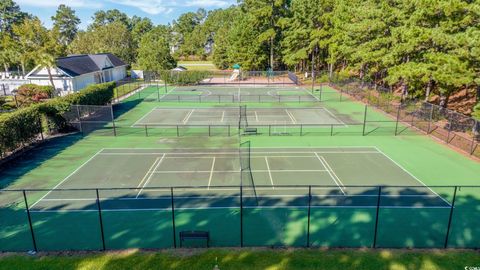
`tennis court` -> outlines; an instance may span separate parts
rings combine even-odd
[[[169,89],[161,86],[148,86],[141,91],[148,95],[143,98],[147,101],[170,101],[177,102],[181,101],[190,102],[314,102],[319,101],[319,97],[314,95],[308,90],[302,87],[295,86],[283,87],[265,86],[261,85],[223,86],[201,85],[195,86],[176,86]]]
[[[238,125],[240,118],[240,111],[239,107],[214,107],[210,108],[155,108],[143,116],[131,126],[138,127],[160,125]],[[246,111],[246,120],[249,125],[268,125],[291,124],[300,124],[333,125],[340,126],[345,125],[342,120],[326,108],[249,108]]]
[[[91,189],[100,189],[100,195],[103,199],[103,211],[171,209],[170,187],[175,187],[176,209],[208,209],[236,207],[240,193],[241,181],[240,159],[238,149],[208,150],[182,149],[173,150],[161,149],[102,149],[39,199],[31,205],[31,211],[87,211],[96,209],[95,196]],[[295,148],[278,149],[266,148],[257,148],[252,150],[250,160],[254,186],[247,188],[243,197],[252,199],[244,205],[255,207],[296,207],[304,205],[309,186],[313,186],[314,204],[319,207],[376,207],[378,197],[376,186],[384,186],[385,206],[396,207],[417,207],[450,208],[449,202],[418,180],[375,147],[336,147],[311,149]],[[259,204],[254,204],[252,197],[257,197]]]

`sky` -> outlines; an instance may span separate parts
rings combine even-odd
[[[54,15],[59,4],[64,4],[75,10],[77,15],[81,20],[80,28],[85,29],[92,21],[92,16],[96,11],[100,10],[117,9],[131,17],[134,15],[141,17],[147,17],[151,19],[154,24],[166,24],[171,22],[184,12],[195,11],[199,8],[203,8],[209,10],[228,7],[233,4],[236,4],[237,0],[13,0],[20,6],[23,12],[27,12],[39,17],[46,27],[50,28],[52,25],[51,16]]]

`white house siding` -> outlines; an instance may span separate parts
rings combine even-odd
[[[91,84],[95,84],[95,78],[94,74],[96,73],[88,73],[90,74],[86,74],[79,76],[73,78],[74,91],[78,91],[86,87]]]
[[[114,81],[118,81],[123,79],[125,78],[127,74],[126,75],[126,70],[125,66],[120,66],[122,67],[117,67],[113,68],[112,74],[113,78]]]
[[[55,87],[56,91],[62,96],[72,92],[74,89],[72,82],[72,78],[59,78],[54,77],[53,80]],[[31,78],[29,83],[40,85],[51,86],[51,83],[49,79],[39,79]]]

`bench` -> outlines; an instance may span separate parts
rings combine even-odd
[[[180,234],[180,247],[182,247],[184,241],[187,240],[205,240],[207,244],[207,247],[209,247],[209,232],[207,231],[181,231]]]
[[[242,132],[246,135],[255,135],[259,134],[257,132],[257,128],[246,127],[245,129],[244,127],[244,132]]]

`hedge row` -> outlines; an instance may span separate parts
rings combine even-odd
[[[160,71],[159,76],[160,74],[160,78],[170,84],[183,85],[188,85],[197,84],[206,78],[210,77],[211,76],[211,72],[207,71]]]
[[[55,132],[63,130],[68,126],[62,116],[65,112],[69,110],[71,104],[82,105],[104,105],[110,103],[113,97],[113,90],[115,87],[115,82],[101,84],[91,85],[79,92],[62,97],[58,97],[50,100],[17,110],[13,112],[0,115],[0,154],[17,149],[23,145],[36,140],[41,132],[49,133],[55,131]]]

